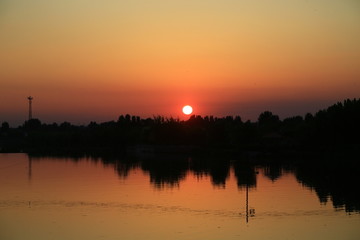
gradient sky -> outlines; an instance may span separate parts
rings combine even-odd
[[[87,124],[91,121],[105,121],[116,120],[121,113],[151,117],[158,114],[183,118],[180,108],[187,103],[194,107],[194,114],[219,116],[239,115],[244,119],[256,120],[261,111],[270,110],[282,118],[319,110],[344,99],[360,97],[360,1],[356,0],[140,0],[64,0],[60,1],[38,0],[0,0],[0,122],[7,121],[13,126],[21,125],[27,118],[27,96],[33,95],[33,116],[46,123],[69,121],[76,124]]]

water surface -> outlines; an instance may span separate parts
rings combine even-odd
[[[128,160],[110,160],[98,158],[53,158],[46,157],[36,158],[23,154],[0,154],[0,239],[150,239],[315,239],[360,239],[360,225],[359,202],[347,193],[341,194],[329,187],[319,183],[319,178],[304,174],[304,170],[281,166],[263,166],[231,161],[197,161],[191,158],[138,161]]]

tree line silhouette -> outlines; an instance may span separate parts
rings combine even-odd
[[[244,121],[238,116],[220,117],[192,115],[188,120],[184,121],[174,118],[159,116],[144,119],[137,116],[121,115],[118,120],[100,123],[92,122],[85,126],[77,126],[68,122],[48,124],[42,122],[38,119],[32,119],[27,121],[22,125],[16,128],[10,128],[7,122],[2,123],[0,133],[0,152],[65,151],[102,151],[125,152],[131,149],[149,151],[181,151],[199,149],[211,150],[216,149],[232,151],[256,151],[265,152],[315,150],[331,150],[338,149],[355,150],[360,148],[360,99],[346,99],[314,114],[309,113],[304,116],[295,116],[280,120],[279,116],[269,111],[265,111],[260,114],[256,122]]]

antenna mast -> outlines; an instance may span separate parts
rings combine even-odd
[[[28,97],[29,103],[29,120],[33,119],[32,118],[32,103],[33,97],[31,96]]]

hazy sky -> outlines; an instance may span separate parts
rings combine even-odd
[[[78,124],[86,124],[93,120],[100,121],[116,120],[119,115],[128,113],[145,117],[161,114],[167,116],[182,116],[181,107],[186,104],[193,105],[195,114],[220,116],[229,115],[240,115],[245,120],[255,120],[262,111],[269,110],[283,118],[289,116],[311,112],[345,99],[360,97],[360,0],[220,0],[67,0],[55,1],[45,0],[0,0],[0,122],[7,121],[13,126],[23,123],[27,118],[27,96],[33,95],[33,115],[46,123],[68,121]]]

